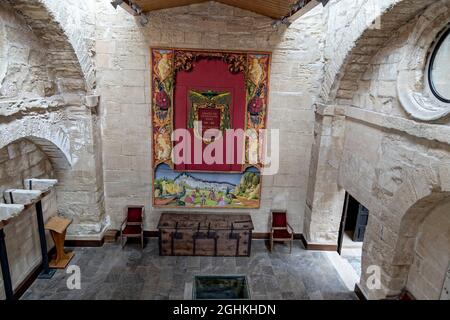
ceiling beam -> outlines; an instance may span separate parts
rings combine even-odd
[[[322,3],[324,7],[328,1],[328,0],[323,1],[317,0],[312,0],[302,7],[297,11],[287,18],[290,23],[292,23],[304,15],[309,12],[318,5]]]
[[[142,12],[140,12],[141,9],[133,4],[132,1],[128,0],[113,0],[112,2],[111,0],[111,4],[116,10],[119,5],[122,9],[123,9],[130,14],[134,16],[138,15]]]
[[[291,10],[293,4],[295,4],[296,0],[215,0],[215,1],[231,6],[246,10],[275,19],[278,19],[288,14]]]
[[[129,0],[132,2],[136,4],[145,12],[154,11],[156,10],[172,8],[184,6],[199,3],[206,2],[209,0]]]
[[[243,0],[214,0],[218,2],[245,10],[247,10],[276,19],[283,22],[285,25],[291,23],[305,14],[321,3],[324,5],[330,0]],[[143,12],[147,12],[156,10],[172,8],[198,3],[206,2],[209,0],[110,0],[112,5],[116,8],[119,6],[132,15],[139,15]]]

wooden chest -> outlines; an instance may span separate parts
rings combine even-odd
[[[250,214],[210,214],[188,213],[163,213],[158,224],[159,234],[159,243],[160,255],[191,256],[250,256],[253,225]]]

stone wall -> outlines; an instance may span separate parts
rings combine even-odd
[[[440,33],[445,29],[450,21],[450,1],[442,0],[431,6],[422,14],[418,15],[389,35],[389,39],[385,43],[372,57],[369,63],[364,66],[364,72],[354,87],[355,90],[347,92],[341,87],[337,97],[339,103],[350,104],[355,107],[361,108],[383,114],[415,120],[415,115],[409,113],[409,106],[404,104],[412,104],[414,100],[429,99],[431,105],[438,107],[439,100],[433,99],[433,94],[427,90],[426,76],[429,54]],[[409,81],[403,74],[411,74],[410,77],[421,78],[421,81],[414,80],[412,85],[425,88],[420,92],[426,92],[426,94],[405,99],[403,96],[416,94],[409,91],[409,87],[404,83]],[[450,125],[450,117],[442,117],[429,123],[445,124]]]
[[[59,43],[64,43],[69,44],[73,49],[75,60],[75,64],[82,72],[86,90],[90,93],[95,93],[96,83],[96,68],[94,59],[95,53],[95,12],[94,1],[85,0],[81,1],[77,0],[67,0],[63,1],[47,0],[31,0],[35,3],[39,3],[41,16],[45,16],[41,12],[48,12],[48,16],[51,16],[50,20],[53,24],[55,29],[59,30]],[[48,35],[48,23],[44,23],[44,30]],[[67,58],[61,61],[67,66]],[[17,3],[17,0],[13,1]]]
[[[345,116],[345,131],[340,137],[343,145],[335,144],[319,150],[323,157],[318,159],[318,164],[325,163],[339,173],[335,193],[331,192],[320,203],[329,201],[329,205],[314,212],[319,224],[311,225],[307,231],[314,231],[314,227],[331,231],[325,236],[318,233],[318,240],[328,242],[339,229],[337,218],[343,211],[327,210],[343,204],[339,197],[344,189],[370,210],[363,250],[361,287],[370,299],[397,295],[405,287],[410,266],[413,260],[418,226],[422,218],[435,206],[448,197],[450,177],[448,170],[450,164],[449,117],[425,123],[418,121],[405,111],[397,91],[400,71],[403,61],[410,58],[411,47],[417,43],[410,41],[425,30],[433,30],[424,34],[428,40],[419,43],[431,45],[439,30],[445,27],[449,20],[449,1],[441,1],[396,29],[383,44],[376,43],[377,49],[367,62],[354,61],[346,66],[339,83],[335,101],[322,108],[322,113],[332,118],[330,128],[339,123],[341,116]],[[385,30],[397,24],[382,16],[381,28],[370,33],[371,37],[358,41],[352,52],[363,50],[375,35],[385,36]],[[381,266],[381,290],[371,289],[367,281],[370,275],[366,271],[369,266]],[[316,176],[314,193],[318,198],[317,188],[324,184],[334,170],[327,170],[328,175]],[[385,14],[389,19],[402,8],[402,3]],[[348,74],[353,80],[351,86],[344,90],[345,78]],[[411,10],[419,7],[420,3],[406,3]],[[341,154],[338,166],[332,164],[336,162],[336,154]],[[322,140],[330,133],[322,130]],[[407,11],[402,9],[398,21]],[[332,190],[328,184],[324,190]],[[426,72],[423,65],[422,75]],[[412,68],[416,64],[408,64]]]
[[[366,285],[365,281],[369,275],[364,273],[371,264],[381,266],[384,272],[382,279],[385,285],[384,292],[370,292],[375,297],[385,294],[394,294],[399,292],[404,286],[412,254],[412,239],[406,244],[398,244],[401,231],[402,219],[408,209],[423,197],[427,196],[434,191],[442,192],[449,180],[449,176],[443,173],[444,167],[448,167],[450,162],[450,148],[444,144],[435,143],[375,127],[356,121],[349,120],[346,124],[346,132],[344,150],[340,169],[339,184],[366,207],[371,211],[364,241],[362,268],[363,272],[362,284]],[[401,258],[393,258],[400,253]]]
[[[35,208],[33,207],[24,212],[5,227],[5,238],[13,286],[15,288],[23,282],[26,278],[41,262],[41,255]],[[33,143],[24,139],[8,145],[0,150],[0,202],[3,202],[3,191],[10,188],[23,188],[23,180],[27,178],[53,178],[53,169],[48,157]],[[56,200],[56,194],[53,190],[50,195],[46,196],[42,201],[45,221],[51,216],[55,216],[57,211]],[[0,299],[4,299],[3,281],[0,277]],[[47,234],[48,246],[49,250],[53,244],[50,235]]]
[[[27,26],[23,20],[15,14],[9,6],[2,2],[0,5],[0,99],[8,98],[8,99],[27,96],[45,96],[54,94],[56,91],[56,87],[52,80],[53,76],[51,71],[48,67],[46,48],[42,43]]]
[[[419,221],[441,201],[448,198],[450,190],[450,121],[449,116],[429,121],[418,121],[408,107],[414,100],[407,97],[410,87],[401,87],[404,79],[420,86],[425,78],[420,74],[427,52],[437,33],[450,21],[450,0],[333,0],[323,9],[320,5],[287,28],[273,29],[269,18],[214,2],[210,2],[149,13],[149,22],[146,26],[120,8],[115,11],[108,1],[11,0],[0,5],[0,149],[11,144],[32,148],[25,142],[14,142],[24,138],[38,145],[51,163],[54,175],[60,182],[57,188],[58,212],[75,220],[69,230],[69,238],[100,239],[111,218],[111,228],[118,229],[123,208],[127,204],[146,204],[146,229],[154,231],[161,210],[151,206],[152,174],[151,170],[150,79],[150,46],[209,49],[258,50],[273,52],[268,123],[270,128],[280,129],[280,171],[276,176],[263,176],[261,209],[251,211],[257,232],[267,232],[270,209],[286,209],[296,232],[304,232],[308,241],[324,244],[336,244],[345,189],[371,211],[363,251],[363,273],[360,286],[370,298],[381,298],[399,293],[407,284],[418,297],[430,297],[435,295],[417,282],[417,272],[437,289],[437,281],[418,267],[418,258],[427,244],[416,246],[417,234],[427,230],[418,231]],[[369,265],[381,266],[382,290],[369,290],[365,271]],[[41,156],[26,154],[17,165],[31,164]],[[17,265],[28,270],[37,260],[37,256]],[[93,100],[85,94],[100,94],[100,104],[87,102]],[[9,241],[13,252],[19,252],[20,242]],[[17,163],[4,163],[2,174]],[[29,253],[13,254],[18,257],[29,257]],[[20,179],[9,179],[7,183],[19,183]],[[17,269],[15,273],[23,276],[26,271]]]
[[[261,209],[251,211],[257,232],[267,232],[270,209],[283,208],[288,210],[291,222],[296,232],[301,232],[302,228],[314,121],[312,106],[320,90],[323,64],[322,58],[323,34],[322,7],[318,6],[311,12],[294,23],[289,28],[273,29],[271,19],[214,2],[205,3],[155,12],[149,14],[150,23],[146,27],[139,26],[139,20],[134,18],[121,9],[115,11],[108,2],[97,1],[96,60],[99,92],[101,96],[100,114],[102,121],[103,159],[105,186],[106,210],[112,217],[112,226],[117,229],[122,218],[122,209],[127,204],[146,204],[146,229],[155,230],[160,211],[151,207],[152,174],[151,170],[150,99],[150,46],[165,47],[236,50],[273,51],[268,122],[270,128],[280,129],[280,170],[277,175],[263,177]]]
[[[95,112],[96,102],[86,96],[88,89],[90,95],[95,87],[95,74],[91,56],[96,53],[88,48],[94,40],[89,36],[96,30],[90,25],[94,11],[88,8],[92,1],[64,2],[67,6],[62,11],[58,1],[14,1],[2,2],[0,9],[0,56],[4,57],[0,62],[0,148],[24,137],[34,142],[46,153],[54,167],[55,176],[59,181],[57,188],[59,199],[59,213],[74,220],[68,231],[68,237],[88,237],[100,240],[108,222],[103,203],[103,179],[101,165],[101,140]],[[81,53],[76,55],[74,47]],[[77,43],[69,43],[69,38]],[[91,14],[82,14],[87,11]]]
[[[93,53],[91,48],[93,39],[89,39],[92,21],[93,10],[88,10],[90,1],[65,1],[25,0],[8,0],[8,2],[20,17],[23,18],[32,31],[46,47],[47,55],[49,62],[49,67],[55,75],[53,80],[59,92],[79,92],[95,88],[95,74],[91,57]]]
[[[325,8],[324,13],[326,24],[324,52],[324,71],[316,121],[325,125],[316,127],[316,142],[313,146],[312,157],[317,163],[312,166],[309,175],[308,195],[305,210],[304,234],[309,243],[336,245],[338,235],[344,191],[337,183],[337,179],[344,135],[343,130],[344,124],[341,118],[346,112],[335,104],[354,105],[351,99],[358,88],[358,81],[367,69],[373,57],[376,53],[402,25],[406,23],[425,7],[434,1],[364,0],[353,1],[343,0],[339,1],[330,1]]]
[[[450,214],[450,203],[443,203],[433,210],[424,220],[418,232],[417,241],[414,253],[414,260],[411,266],[409,273],[406,287],[416,299],[429,299],[438,300],[440,297],[447,270],[450,260]]]
[[[305,206],[305,217],[303,233],[308,244],[315,244],[336,246],[338,237],[345,193],[343,189],[337,184],[339,173],[339,167],[342,156],[344,140],[345,124],[345,113],[342,108],[337,108],[320,104],[316,104],[315,110],[316,114],[316,120],[314,134],[315,138],[311,154],[311,164],[309,173],[308,190]]]
[[[326,7],[325,14],[327,18],[326,42],[324,52],[325,61],[324,80],[321,92],[321,99],[325,102],[331,102],[337,97],[344,100],[350,99],[356,87],[356,83],[365,71],[372,57],[398,29],[428,6],[436,2],[436,0],[333,0]]]

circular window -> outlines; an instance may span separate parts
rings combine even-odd
[[[435,48],[431,57],[429,69],[429,80],[431,89],[435,96],[440,100],[447,103],[450,103],[450,28],[442,35]]]

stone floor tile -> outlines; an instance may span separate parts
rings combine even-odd
[[[64,270],[59,270],[51,280],[37,279],[21,298],[25,300],[34,300],[41,299],[52,300],[91,299],[104,300],[140,299],[144,300],[183,299],[192,297],[192,284],[195,275],[225,275],[238,274],[247,276],[251,298],[259,300],[276,299],[356,299],[356,295],[347,289],[334,268],[323,252],[304,251],[300,241],[295,241],[292,254],[287,253],[288,247],[279,243],[273,253],[269,253],[266,241],[253,241],[252,253],[250,257],[181,257],[159,256],[157,239],[149,239],[143,251],[136,244],[129,244],[123,249],[117,244],[107,244],[99,248],[74,248],[75,256],[71,263],[80,267],[81,273],[81,290],[68,290],[66,283],[69,276]]]

